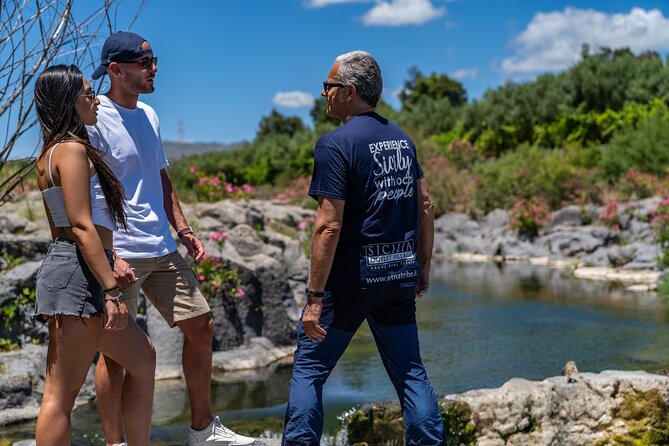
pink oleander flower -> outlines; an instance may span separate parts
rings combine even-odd
[[[219,178],[218,177],[214,177],[209,180],[209,184],[213,186],[219,186],[221,182]]]
[[[244,184],[242,187],[244,191],[245,192],[249,194],[253,192],[253,187],[248,184]]]
[[[197,170],[196,166],[192,166],[189,168],[189,172],[192,174],[194,174],[198,171]]]
[[[227,232],[221,231],[217,231],[209,235],[209,240],[211,241],[215,241],[224,240],[227,238],[228,234]]]
[[[208,182],[208,177],[204,176],[206,177],[201,177],[197,184],[197,187],[200,187],[204,185]]]
[[[234,192],[234,188],[232,184],[228,183],[225,184],[225,189],[228,193],[232,193]]]
[[[307,225],[307,222],[305,220],[298,222],[298,228],[301,230],[305,230]]]
[[[285,194],[281,193],[278,194],[274,197],[279,200],[287,200],[288,198]]]
[[[198,279],[200,282],[204,282],[206,279],[207,278],[203,275],[201,273],[198,277]]]
[[[236,292],[236,297],[241,298],[245,296],[245,293],[243,289],[239,288]]]

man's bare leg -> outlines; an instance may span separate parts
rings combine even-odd
[[[179,321],[175,324],[184,332],[184,341],[182,359],[184,374],[188,390],[192,417],[191,422],[193,430],[203,430],[212,422],[213,418],[210,404],[211,394],[212,354],[213,322],[212,316],[208,313],[188,320]]]
[[[122,423],[122,393],[124,373],[124,369],[115,361],[101,354],[97,363],[95,376],[96,402],[105,439],[106,445],[109,446],[123,442]]]

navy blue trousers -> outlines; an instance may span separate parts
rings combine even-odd
[[[304,333],[302,323],[299,323],[293,369],[282,444],[306,446],[319,445],[323,429],[323,415],[322,388],[334,367],[363,321],[367,320],[385,368],[398,395],[404,418],[406,445],[445,445],[442,419],[438,408],[436,395],[429,381],[421,359],[415,315],[415,290],[411,287],[372,293],[337,293],[327,292],[324,298],[320,324],[328,333],[323,341],[312,341]]]

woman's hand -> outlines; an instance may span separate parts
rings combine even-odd
[[[104,307],[105,311],[103,321],[104,325],[104,329],[111,331],[119,331],[124,329],[128,323],[128,312],[127,307],[124,302],[120,302],[118,296],[116,297],[105,295],[104,300]]]

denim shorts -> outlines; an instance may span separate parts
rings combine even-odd
[[[52,242],[37,275],[36,288],[36,304],[33,319],[43,323],[53,316],[69,315],[84,318],[88,318],[101,315],[104,311],[103,300],[103,289],[98,283],[85,261],[81,252],[77,246],[76,242],[59,237]],[[111,267],[113,265],[113,257],[110,251],[104,250]]]

